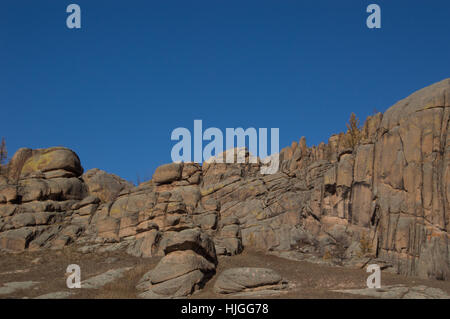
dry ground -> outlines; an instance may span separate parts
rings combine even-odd
[[[71,246],[59,251],[24,252],[16,254],[4,253],[0,254],[0,288],[4,283],[22,281],[36,281],[40,283],[31,289],[17,291],[8,295],[1,295],[0,298],[33,298],[48,293],[60,291],[78,292],[69,298],[136,298],[138,293],[135,288],[137,283],[143,274],[155,267],[160,258],[137,258],[120,251],[99,253],[79,253],[76,246]],[[287,260],[260,252],[247,250],[240,255],[231,257],[220,257],[217,273],[232,267],[259,267],[270,268],[276,271],[293,286],[290,290],[272,298],[359,298],[359,296],[333,292],[330,290],[341,289],[365,288],[368,273],[363,269],[353,269],[315,264],[307,262]],[[109,270],[124,267],[133,267],[123,277],[99,289],[73,289],[69,290],[66,286],[66,269],[69,264],[78,264],[81,269],[82,280],[101,274]],[[427,280],[382,272],[382,285],[404,284],[408,286],[424,285],[441,289],[450,295],[450,282]],[[191,298],[224,298],[215,294],[212,289],[217,276],[215,276],[205,285],[204,289],[195,294]]]

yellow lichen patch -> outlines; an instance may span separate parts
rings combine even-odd
[[[326,250],[322,258],[324,259],[322,260],[328,260],[332,259],[332,255],[330,251],[328,250]]]
[[[423,108],[423,110],[429,109],[435,107],[435,105],[434,101],[431,101],[427,103]]]
[[[27,159],[22,167],[21,171],[21,175],[24,176],[28,175],[32,173],[41,172],[46,172],[54,170],[61,170],[59,169],[70,171],[75,173],[82,174],[83,169],[80,164],[79,159],[76,154],[72,151],[68,149],[59,147],[53,147],[55,148],[43,149],[35,150],[30,158]]]
[[[256,215],[256,219],[259,220],[263,220],[267,218],[268,218],[268,216],[267,212],[261,211],[252,211],[251,213],[254,215]]]
[[[217,190],[221,189],[227,185],[223,183],[219,183],[217,184],[216,184],[212,187],[208,188],[204,188],[200,191],[202,196],[206,196],[217,191]]]
[[[246,239],[247,239],[247,245],[250,246],[255,246],[256,242],[255,234],[253,233],[249,233]]]
[[[124,207],[120,207],[119,205],[113,205],[113,206],[110,211],[110,215],[111,217],[120,218],[122,215],[122,211],[124,211]]]
[[[50,151],[49,153],[45,153],[40,155],[34,156],[28,159],[25,163],[22,169],[22,174],[27,174],[39,171],[43,168],[49,165],[49,164],[52,160],[52,154]]]

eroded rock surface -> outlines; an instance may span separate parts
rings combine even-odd
[[[258,268],[245,267],[241,268],[233,268],[226,270],[219,275],[214,286],[214,291],[219,294],[243,293],[242,292],[248,293],[278,291],[287,288],[287,282],[283,281],[281,276],[273,270],[264,268]]]
[[[134,187],[132,184],[113,174],[110,174],[104,171],[95,168],[88,171],[82,175],[82,180],[86,183],[89,193],[96,196],[104,203],[112,201],[122,192],[129,190]]]

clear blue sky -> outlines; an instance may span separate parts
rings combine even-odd
[[[202,119],[205,127],[269,127],[280,127],[280,146],[283,147],[305,135],[309,146],[326,140],[332,134],[345,130],[345,124],[352,110],[363,120],[375,110],[384,111],[392,104],[416,90],[450,76],[450,1],[374,0],[312,1],[220,0],[144,0],[140,1],[58,0],[2,0],[0,4],[0,136],[4,136],[11,156],[20,147],[40,148],[62,145],[75,150],[79,155],[85,170],[97,167],[131,180],[150,178],[156,166],[171,161],[170,152],[175,142],[170,140],[170,133],[177,127],[193,128],[193,119]],[[366,6],[371,3],[380,4],[382,11],[382,29],[372,31],[366,27]],[[71,3],[80,4],[82,11],[82,30],[71,30],[66,27],[66,7]]]

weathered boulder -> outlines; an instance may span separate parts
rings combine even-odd
[[[232,293],[267,290],[277,290],[284,289],[287,287],[281,276],[273,270],[264,268],[252,268],[244,267],[242,268],[233,268],[223,271],[218,277],[214,286],[214,291],[219,294],[228,294]]]
[[[144,291],[140,296],[144,298],[163,298],[184,297],[190,295],[200,288],[214,275],[216,267],[217,261],[213,240],[206,234],[197,229],[190,229],[179,232],[168,232],[164,234],[160,244],[161,248],[166,255],[161,260],[155,268],[145,275],[141,280],[137,288]]]
[[[164,298],[171,297],[184,297],[190,295],[196,290],[202,287],[207,280],[215,273],[215,265],[203,257],[190,250],[174,251],[163,258],[157,266],[149,273],[145,275],[143,279],[136,288],[147,291],[140,295],[143,297],[154,297],[159,296]]]
[[[236,255],[242,252],[243,248],[242,239],[241,229],[239,223],[239,219],[232,217],[225,217],[220,220],[220,230],[215,238],[216,252],[220,255]]]
[[[21,179],[18,185],[18,194],[20,195],[22,203],[34,201],[54,200],[58,201],[69,200],[80,200],[84,198],[87,193],[85,185],[79,178],[72,177],[70,178],[65,178],[41,179],[37,178]]]
[[[94,168],[86,172],[82,175],[82,179],[87,186],[89,193],[96,196],[103,202],[109,202],[117,198],[119,194],[123,191],[127,191],[131,190],[134,186],[130,183],[119,177],[113,174],[110,174],[96,168]]]
[[[20,177],[23,166],[26,161],[32,156],[33,150],[28,148],[20,148],[14,155],[8,164],[8,177],[11,182],[16,182]]]
[[[4,184],[5,185],[0,185],[0,204],[10,203],[15,202],[17,202],[18,198],[18,188],[16,185],[12,185]]]
[[[36,230],[31,227],[26,227],[18,229],[6,231],[0,234],[0,247],[7,250],[16,251],[21,251],[27,248],[30,242],[36,234]]]
[[[153,182],[160,184],[168,183],[181,179],[183,168],[183,164],[181,163],[169,163],[171,164],[166,164],[158,167],[155,171],[152,178]]]
[[[159,246],[159,243],[161,239],[162,235],[160,231],[156,229],[157,225],[153,225],[150,227],[155,227],[155,229],[151,229],[143,233],[139,234],[133,242],[128,246],[127,251],[128,254],[138,257],[145,257],[162,256],[163,254]]]
[[[131,255],[146,257],[166,254],[167,262],[185,257],[196,270],[191,273],[174,272],[177,277],[153,284],[172,295],[182,295],[204,282],[203,268],[209,274],[209,270],[193,260],[204,260],[215,265],[217,255],[235,255],[247,247],[280,253],[296,251],[309,260],[320,260],[347,265],[375,258],[394,265],[398,273],[448,280],[450,276],[450,217],[448,213],[450,205],[450,78],[416,92],[384,112],[368,117],[356,141],[349,132],[332,135],[326,143],[308,148],[305,137],[280,151],[279,170],[276,174],[261,175],[261,162],[244,149],[230,150],[200,165],[193,163],[172,163],[157,167],[152,180],[135,187],[115,176],[96,169],[89,171],[80,178],[82,169],[76,154],[66,148],[52,148],[44,150],[20,149],[8,165],[8,178],[0,178],[0,248],[16,249],[61,247],[80,238],[126,249]],[[231,153],[235,159],[241,158],[243,163],[223,163],[217,159]],[[150,288],[146,293],[155,294]]]
[[[188,229],[178,232],[168,232],[164,233],[164,237],[161,241],[160,246],[166,255],[172,252],[182,250],[191,250],[203,256],[215,264],[217,263],[217,259],[215,250],[214,241],[205,233],[198,229]]]
[[[72,226],[72,215],[76,216],[92,214],[97,207],[97,200],[90,198],[83,200],[88,194],[86,186],[79,177],[83,171],[79,158],[73,151],[62,147],[51,147],[53,148],[35,150],[21,149],[14,155],[8,166],[8,179],[0,187],[0,248],[19,251],[26,249],[53,248],[60,248],[72,242],[82,233],[83,229],[79,229],[74,232],[65,232],[72,227],[76,227],[74,218]],[[88,218],[85,223],[89,222]]]
[[[32,150],[31,152],[24,150],[20,151],[18,156],[12,158],[11,165],[15,171],[20,171],[19,177],[22,178],[30,176],[39,173],[43,173],[45,177],[51,178],[56,177],[61,177],[63,173],[59,172],[56,174],[49,172],[56,171],[63,171],[67,172],[66,178],[72,176],[77,177],[81,175],[83,171],[79,158],[72,150],[61,147],[52,147],[52,148]],[[23,162],[22,167],[20,164],[19,162]]]

